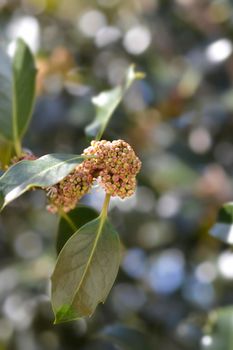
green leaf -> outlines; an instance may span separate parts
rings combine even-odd
[[[233,349],[233,335],[232,331],[233,327],[233,307],[225,307],[213,311],[209,314],[208,321],[205,327],[205,334],[202,339],[202,345],[201,350],[227,350]]]
[[[213,227],[209,231],[212,236],[224,242],[229,244],[233,244],[233,202],[228,202],[221,207],[218,213],[217,219],[216,222]]]
[[[28,47],[22,39],[18,39],[17,44],[16,51],[13,60],[13,131],[14,141],[19,141],[27,129],[32,113],[33,106],[34,102],[35,92],[35,86],[36,70],[33,56],[31,52]]]
[[[12,113],[12,70],[10,58],[6,55],[4,51],[0,47],[0,83],[1,81],[0,88],[0,124],[1,126],[0,131],[0,135],[7,139],[13,140]]]
[[[61,217],[59,222],[57,238],[57,245],[56,243],[57,254],[59,254],[61,250],[67,241],[77,230],[90,221],[98,217],[98,212],[94,209],[90,207],[79,205],[78,207],[66,214],[65,213],[65,217]]]
[[[96,96],[91,100],[96,107],[96,116],[93,122],[86,127],[85,129],[87,136],[100,140],[102,136],[113,113],[121,101],[125,93],[135,80],[144,78],[144,73],[135,72],[135,68],[132,64],[127,71],[124,84],[121,86],[115,87],[114,89],[103,92]]]
[[[100,302],[104,302],[113,284],[118,272],[121,256],[120,241],[117,233],[112,226],[107,218],[105,219],[101,216],[81,227],[67,242],[60,253],[52,277],[52,304],[55,316],[55,323],[59,323],[76,319],[82,317],[91,316]]]
[[[124,326],[119,324],[114,324],[116,325],[108,326],[102,330],[99,334],[99,336],[108,340],[119,346],[123,350],[152,350],[152,347],[148,340],[147,335],[138,330],[133,328]]]
[[[35,92],[35,86],[36,70],[33,56],[28,47],[22,39],[18,39],[16,43],[16,50],[12,62],[8,56],[1,50],[0,53],[0,82],[1,80],[0,89],[0,122],[1,126],[0,135],[6,139],[12,141],[14,145],[18,145],[28,126],[31,116],[33,107]]]
[[[80,155],[60,154],[49,154],[34,160],[24,160],[10,167],[0,178],[0,191],[5,199],[1,209],[28,190],[34,187],[45,187],[53,185],[60,181],[72,171],[76,166],[82,162],[84,158]]]

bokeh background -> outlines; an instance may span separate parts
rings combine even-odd
[[[38,71],[37,80],[37,102],[30,129],[24,140],[24,146],[39,156],[48,153],[59,152],[80,153],[88,144],[84,131],[85,126],[94,118],[95,112],[90,98],[120,83],[128,66],[133,63],[147,76],[144,80],[136,82],[129,90],[106,130],[104,138],[111,140],[122,138],[134,147],[143,164],[136,194],[126,201],[112,200],[110,216],[121,237],[124,247],[124,256],[119,274],[106,303],[99,306],[93,317],[57,326],[53,326],[53,317],[49,300],[49,280],[56,258],[55,244],[58,218],[46,212],[44,194],[39,192],[25,194],[2,212],[0,220],[0,350],[21,350],[99,350],[130,349],[187,350],[207,349],[216,350],[233,349],[232,331],[233,327],[233,253],[230,247],[209,236],[208,231],[215,221],[217,209],[223,202],[232,200],[233,140],[232,136],[233,116],[233,3],[229,0],[50,0],[0,0],[0,44],[10,53],[12,49],[11,41],[20,36],[29,44],[36,57]],[[96,188],[82,201],[100,210],[104,194]],[[220,307],[224,307],[220,321],[214,313],[211,320],[207,321],[208,312]],[[210,335],[211,322],[215,324]]]

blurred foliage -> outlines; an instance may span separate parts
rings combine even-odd
[[[233,203],[231,202],[227,202],[229,203],[224,203],[220,209],[219,210],[216,222],[211,229],[210,232],[211,235],[221,240],[226,243],[231,244],[233,243],[232,233],[233,217]]]
[[[136,349],[136,345],[125,345],[119,340],[97,336],[108,327],[123,327],[125,335],[128,327],[145,336],[154,350],[231,349],[231,323],[226,318],[232,318],[233,254],[227,245],[208,235],[209,228],[214,224],[218,209],[223,202],[232,201],[233,144],[232,139],[233,113],[233,54],[233,3],[229,0],[100,0],[94,1],[58,0],[2,0],[0,4],[0,42],[2,47],[12,50],[10,42],[20,36],[28,43],[37,57],[37,99],[31,127],[25,138],[25,146],[39,156],[48,153],[79,153],[88,143],[83,129],[93,120],[95,111],[90,99],[101,91],[110,89],[121,82],[126,68],[134,61],[138,70],[145,72],[146,78],[137,82],[131,87],[107,128],[104,137],[109,140],[123,138],[135,148],[143,163],[136,195],[126,201],[112,200],[111,219],[125,242],[125,253],[120,272],[106,304],[99,306],[94,317],[55,327],[48,299],[48,282],[56,256],[55,242],[57,218],[44,210],[45,198],[40,192],[26,194],[4,210],[0,218],[0,349],[14,350],[99,349]],[[103,198],[101,190],[97,189],[84,200],[99,211]],[[215,312],[214,326],[208,330],[207,314],[212,310],[224,306],[225,314]],[[1,141],[1,154],[7,145]]]
[[[218,309],[210,314],[206,328],[206,335],[202,339],[202,349],[219,350],[232,349],[233,347],[232,326],[233,328],[233,310],[231,306],[226,308]]]

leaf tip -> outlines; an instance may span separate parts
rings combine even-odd
[[[79,317],[75,311],[76,310],[73,310],[71,306],[67,304],[65,304],[58,309],[58,310],[54,312],[55,316],[54,324],[58,324],[66,322],[73,321],[79,318]]]

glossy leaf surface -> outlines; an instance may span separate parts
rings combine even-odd
[[[98,212],[94,209],[90,207],[79,205],[78,207],[71,211],[66,214],[66,218],[62,217],[61,217],[59,222],[57,238],[57,242],[56,247],[58,255],[59,253],[67,241],[74,233],[84,225],[90,221],[98,217]]]
[[[4,201],[2,205],[2,208],[31,188],[36,187],[44,187],[53,185],[62,180],[66,176],[79,164],[83,161],[83,157],[78,155],[62,154],[49,154],[34,160],[24,160],[10,167],[0,178],[0,191]]]
[[[121,255],[120,247],[120,243],[118,235],[108,220],[100,217],[81,227],[66,243],[59,255],[52,277],[52,303],[55,316],[55,323],[63,322],[73,320],[78,318],[92,315],[99,303],[104,302],[115,280],[119,267]]]

